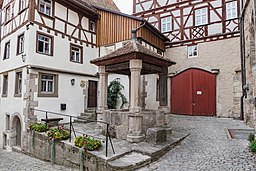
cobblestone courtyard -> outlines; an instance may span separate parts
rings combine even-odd
[[[206,171],[256,171],[256,156],[250,153],[247,148],[247,140],[242,140],[228,139],[227,136],[226,129],[231,128],[239,129],[248,128],[243,122],[236,120],[205,117],[192,117],[171,115],[171,121],[174,130],[185,131],[190,133],[190,136],[181,142],[181,144],[175,147],[159,160],[146,167],[139,170],[140,171],[151,171],[155,170],[160,171],[195,171],[199,170]],[[25,155],[13,152],[1,151],[0,149],[0,171],[71,171],[72,169],[54,165],[54,166],[49,163],[35,159]]]
[[[175,130],[183,130],[189,132],[190,136],[183,140],[181,144],[177,146],[156,162],[144,168],[140,169],[140,171],[149,171],[153,170],[162,171],[232,171],[256,171],[256,156],[250,153],[247,148],[247,140],[228,139],[227,134],[225,129],[232,128],[240,129],[247,128],[244,123],[238,120],[228,119],[213,118],[201,117],[195,117],[181,116],[171,115],[171,122]]]

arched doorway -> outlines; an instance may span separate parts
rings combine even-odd
[[[177,114],[194,115],[208,116],[212,116],[216,115],[216,75],[212,73],[199,69],[191,68],[193,69],[188,69],[182,72],[175,76],[171,80],[171,113]]]
[[[12,124],[12,128],[13,134],[12,138],[13,140],[12,145],[15,146],[21,146],[21,131],[22,133],[21,129],[22,130],[20,118],[18,116],[14,116]]]

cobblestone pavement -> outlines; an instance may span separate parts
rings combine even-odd
[[[56,165],[52,165],[48,162],[45,162],[28,156],[20,153],[4,151],[5,150],[0,150],[0,171],[72,171],[75,169],[67,168],[62,166]]]
[[[164,156],[159,160],[146,167],[139,170],[140,171],[151,171],[155,170],[160,171],[256,171],[256,156],[249,152],[247,148],[248,141],[246,140],[228,139],[226,129],[231,128],[235,129],[239,129],[248,128],[243,122],[236,120],[230,119],[212,118],[208,117],[182,116],[171,115],[171,122],[174,130],[182,130],[186,131],[190,133],[189,137],[182,141],[180,145],[171,150]]]

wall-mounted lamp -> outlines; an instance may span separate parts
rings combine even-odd
[[[71,79],[71,85],[74,85],[75,83],[75,79]]]
[[[22,61],[25,62],[26,60],[26,54],[22,54]]]
[[[220,71],[220,69],[211,69],[211,72],[214,74],[218,74]]]

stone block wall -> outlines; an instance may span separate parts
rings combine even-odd
[[[256,66],[255,45],[255,5],[253,0],[249,0],[247,6],[245,10],[244,19],[244,28],[245,36],[244,34],[245,43],[245,47],[244,45],[245,51],[245,65],[246,71],[247,97],[244,98],[244,118],[246,123],[251,126],[255,126],[256,118],[255,119],[256,90]]]
[[[109,110],[105,110],[104,112],[103,110],[103,120],[106,122],[110,123],[110,127],[112,127],[115,132],[116,138],[126,140],[128,131],[128,118],[129,114],[132,114],[128,111]],[[144,110],[146,111],[141,111],[142,118],[142,133],[145,135],[148,128],[154,127],[157,126],[164,126],[165,118],[164,112],[162,111],[148,110]]]
[[[48,137],[43,133],[39,133],[35,132],[33,136],[33,133],[28,131],[27,136],[27,144],[21,151],[29,155],[45,161],[51,161],[51,149],[52,141],[50,141]],[[80,165],[80,157],[79,148],[76,147],[71,145],[71,144],[60,141],[55,143],[55,164],[62,165],[74,168],[79,169]],[[105,171],[110,170],[112,169],[108,168],[106,160],[103,159],[97,156],[90,152],[86,152],[84,156],[84,166],[85,170],[90,171]],[[104,156],[105,154],[103,148],[100,152],[101,153],[102,152]]]

